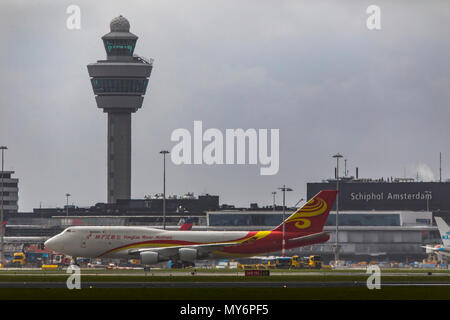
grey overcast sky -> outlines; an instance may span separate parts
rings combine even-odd
[[[271,192],[284,183],[294,189],[286,198],[289,206],[306,195],[306,183],[334,176],[334,153],[339,152],[346,156],[350,175],[358,165],[361,177],[415,177],[418,171],[422,180],[439,179],[439,152],[443,153],[443,179],[450,178],[450,36],[450,1],[300,1],[222,0],[186,1],[163,0],[141,1],[32,1],[2,0],[0,4],[0,36],[2,43],[0,54],[0,144],[9,146],[5,156],[5,169],[16,171],[15,177],[19,178],[19,211],[29,211],[38,206],[64,206],[66,192],[73,194],[69,201],[80,207],[106,201],[106,114],[97,108],[85,65],[106,57],[100,37],[109,32],[110,19],[123,14],[131,23],[131,32],[139,36],[135,53],[156,60],[142,108],[132,117],[132,198],[139,198],[162,191],[162,158],[158,151],[174,147],[169,135],[177,128],[185,128],[193,132],[193,120],[202,120],[204,129],[280,128],[280,168],[277,175],[261,176],[256,165],[175,165],[168,161],[167,188],[169,194],[207,193],[220,195],[220,202],[245,206],[253,202],[268,206],[271,202]],[[368,31],[366,8],[373,3],[381,8],[381,31]],[[67,7],[74,4],[81,8],[81,30],[66,29]]]

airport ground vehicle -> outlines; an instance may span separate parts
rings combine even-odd
[[[168,268],[176,268],[180,269],[185,268],[190,268],[195,267],[195,263],[191,262],[189,262],[173,261],[169,260],[167,266],[168,264]]]
[[[321,257],[317,255],[313,255],[306,257],[301,257],[297,255],[290,257],[278,257],[266,260],[265,262],[254,264],[239,264],[239,268],[244,270],[253,269],[271,269],[275,268],[280,269],[318,269],[322,268],[322,264]]]
[[[43,258],[42,253],[36,252],[17,252],[13,254],[12,265],[15,267],[22,267],[26,265],[32,266],[35,267],[40,267],[43,263]]]
[[[26,262],[26,257],[25,253],[21,252],[16,252],[18,253],[14,253],[12,261],[13,266],[24,266]]]
[[[15,252],[12,257],[11,264],[16,267],[30,266],[33,267],[41,267],[41,265],[45,264],[63,266],[67,266],[71,263],[71,258],[63,254],[57,253],[47,250],[42,249],[37,245],[29,245],[24,248],[22,252]]]
[[[321,257],[317,255],[312,255],[308,257],[301,257],[297,255],[290,257],[280,257],[275,260],[275,268],[300,269],[321,269],[322,265]]]
[[[52,265],[68,266],[71,262],[71,258],[66,256],[62,254],[54,253],[55,254],[51,254],[48,263]]]
[[[294,268],[314,269],[318,269],[322,268],[322,264],[321,257],[317,255],[310,255],[312,256],[301,258],[297,256],[291,257],[293,258],[293,262],[292,264]]]
[[[270,263],[266,264],[262,263],[257,263],[259,264],[238,264],[238,268],[240,269],[247,270],[252,270],[256,269],[258,270],[269,269],[270,267]]]
[[[271,266],[273,265],[275,268],[284,269],[291,269],[292,267],[292,258],[290,257],[277,257],[274,262]]]

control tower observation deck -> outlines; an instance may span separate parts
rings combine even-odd
[[[107,56],[107,60],[100,60],[87,66],[96,101],[98,107],[108,114],[107,177],[108,188],[107,193],[107,203],[114,203],[119,199],[130,199],[131,195],[131,114],[141,108],[151,72],[153,62],[133,54],[138,37],[129,32],[130,24],[126,18],[119,16],[111,21],[110,26],[111,32],[102,37]]]

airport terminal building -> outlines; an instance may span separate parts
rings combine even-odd
[[[441,244],[440,236],[434,221],[433,217],[440,216],[450,224],[450,182],[417,182],[412,179],[356,179],[352,177],[339,178],[339,217],[338,221],[339,237],[338,241],[340,259],[355,261],[415,261],[425,259],[427,255],[422,247],[427,244]],[[247,230],[250,226],[252,230],[269,230],[282,222],[282,214],[279,210],[270,212],[267,207],[259,210],[226,210],[207,213],[207,225],[210,230]],[[301,255],[319,254],[326,260],[334,260],[336,237],[336,202],[328,218],[324,230],[330,232],[330,240],[325,243],[302,247],[288,251],[290,255],[296,254]],[[325,181],[307,184],[307,199],[311,198],[321,190],[336,189],[336,178]]]
[[[339,210],[362,210],[385,211],[393,210],[406,211],[432,211],[436,216],[441,216],[446,220],[450,215],[450,181],[444,182],[417,182],[412,179],[393,178],[387,179],[355,179],[352,177],[339,178]],[[308,199],[321,190],[326,189],[336,189],[336,179],[331,179],[316,183],[307,183],[307,195]]]

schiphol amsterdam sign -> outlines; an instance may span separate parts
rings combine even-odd
[[[432,192],[416,192],[410,193],[402,192],[404,193],[386,192],[351,192],[350,195],[350,200],[355,201],[373,201],[396,200],[400,201],[423,200],[432,200]]]

